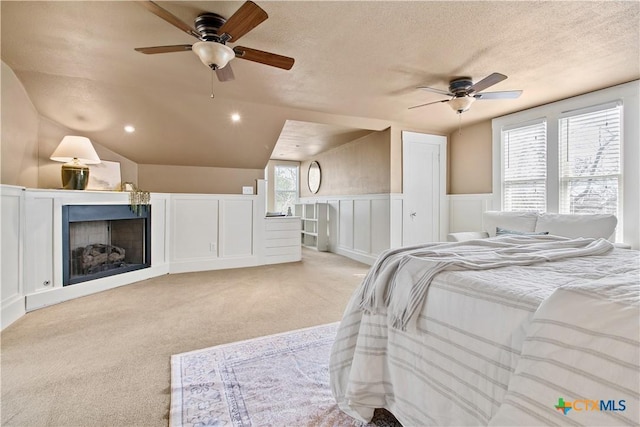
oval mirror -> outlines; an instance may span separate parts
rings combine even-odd
[[[321,171],[319,163],[317,161],[313,161],[309,166],[308,175],[308,185],[309,189],[313,194],[317,193],[320,187],[321,181]]]

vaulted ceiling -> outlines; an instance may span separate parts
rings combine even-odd
[[[1,57],[17,75],[40,114],[139,163],[247,168],[263,168],[271,155],[299,160],[373,130],[381,130],[393,124],[404,128],[447,134],[458,127],[494,117],[640,78],[640,2],[634,1],[531,1],[410,1],[256,1],[270,17],[246,35],[238,44],[296,58],[290,72],[237,58],[231,62],[236,80],[219,83],[192,52],[145,55],[133,50],[137,47],[188,44],[198,41],[148,11],[136,1],[1,1]],[[416,89],[420,85],[445,89],[452,77],[469,76],[476,82],[495,71],[510,76],[489,90],[524,90],[520,99],[479,101],[459,117],[445,102],[411,110],[411,106],[443,99],[442,95]],[[162,1],[157,3],[192,27],[195,17],[207,10],[229,18],[244,2],[210,1]],[[127,123],[136,126],[136,133],[126,134],[122,129]],[[241,114],[240,122],[230,120],[231,113]]]

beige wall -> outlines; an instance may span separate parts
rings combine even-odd
[[[1,76],[2,80],[1,167],[1,184],[16,185],[31,188],[47,188],[53,189],[61,187],[61,163],[52,161],[48,158],[65,135],[73,135],[78,133],[59,124],[40,116],[30,100],[23,86],[9,67],[2,61]],[[92,142],[100,159],[120,162],[122,181],[137,182],[137,164],[130,160],[104,147],[95,141]]]
[[[311,161],[318,161],[322,172],[321,185],[316,196],[341,195],[377,194],[390,192],[390,152],[391,128],[386,130],[372,133],[366,136],[318,155],[308,161],[302,162],[300,168],[300,197],[306,197],[313,196],[307,185],[307,173]]]
[[[447,193],[452,194],[479,194],[492,192],[492,128],[491,119],[480,123],[462,128],[461,132],[457,131],[449,135],[448,154],[448,172]]]
[[[138,187],[143,190],[154,192],[179,193],[224,194],[242,194],[242,186],[252,186],[256,192],[256,180],[264,178],[264,169],[246,169],[176,166],[138,164]]]
[[[38,128],[39,118],[38,113],[27,94],[23,86],[11,69],[2,61],[1,66],[2,97],[1,104],[1,137],[0,164],[1,174],[0,183],[7,185],[13,185],[29,187],[38,187]]]

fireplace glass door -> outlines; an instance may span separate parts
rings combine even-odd
[[[148,206],[139,215],[132,212],[127,205],[69,205],[63,207],[63,282],[64,286],[149,267],[150,263],[150,207]]]

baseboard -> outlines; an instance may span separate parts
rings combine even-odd
[[[363,263],[369,265],[373,265],[378,256],[369,254],[358,252],[343,248],[338,247],[334,252],[335,253],[346,257]]]
[[[201,259],[178,261],[172,261],[170,265],[169,274],[204,271],[224,269],[250,267],[256,266],[264,264],[258,256],[248,256],[244,257],[215,259]]]
[[[0,329],[3,330],[8,326],[17,320],[21,317],[26,313],[25,306],[25,296],[17,296],[3,303],[1,309]]]
[[[130,284],[169,273],[169,265],[162,265],[120,274],[77,284],[48,290],[26,295],[26,311],[30,311],[66,301],[122,286]]]

